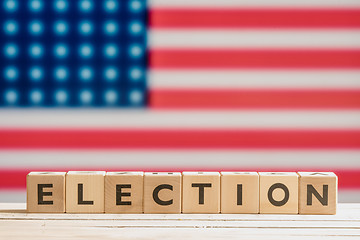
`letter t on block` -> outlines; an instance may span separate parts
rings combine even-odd
[[[68,171],[66,178],[66,213],[104,213],[104,185],[105,171],[92,171],[88,172],[82,171]]]
[[[32,172],[27,175],[27,211],[34,213],[65,213],[65,172]]]
[[[336,214],[337,197],[337,193],[338,181],[337,177],[334,173],[330,172],[299,172],[300,179],[299,184],[299,214]]]
[[[183,172],[183,190],[182,213],[220,213],[220,172]]]

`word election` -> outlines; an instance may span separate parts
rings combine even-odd
[[[68,172],[32,172],[27,175],[27,211],[33,213],[42,213],[46,212],[57,213],[191,213],[230,213],[313,214],[336,214],[338,177],[332,172],[197,172],[136,172],[70,171]]]

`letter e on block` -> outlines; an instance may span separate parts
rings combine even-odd
[[[331,172],[299,172],[300,179],[299,184],[299,214],[336,214],[338,180],[336,175]]]
[[[298,174],[294,172],[259,172],[260,180],[260,213],[281,214],[298,214]]]
[[[183,172],[183,196],[182,209],[183,213],[220,213],[220,172]]]
[[[66,213],[104,213],[104,185],[105,171],[69,171],[66,176]]]
[[[143,213],[143,172],[107,172],[105,178],[105,213]]]
[[[27,176],[27,211],[33,213],[65,213],[65,180],[66,172],[30,172]]]
[[[259,213],[259,176],[257,172],[221,172],[221,213]]]

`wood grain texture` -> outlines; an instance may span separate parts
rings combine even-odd
[[[107,172],[105,176],[105,213],[143,213],[143,172]]]
[[[330,172],[298,172],[299,176],[299,214],[336,214],[338,181],[337,177],[334,173]]]
[[[144,213],[181,213],[181,182],[182,176],[180,172],[146,172],[144,176]]]
[[[44,212],[53,213],[65,213],[65,180],[66,172],[32,172],[28,174],[26,179],[27,183],[27,211],[34,213],[46,213]]]
[[[298,174],[293,172],[259,172],[260,180],[260,213],[283,214],[298,214]]]
[[[220,213],[220,172],[183,172],[183,187],[182,210],[183,213]]]
[[[259,176],[257,172],[221,172],[221,213],[259,213]]]
[[[104,213],[104,183],[105,171],[69,171],[66,176],[66,213]]]
[[[260,239],[283,240],[294,239],[299,240],[310,239],[343,240],[360,238],[360,204],[339,204],[337,215],[323,215],[251,214],[59,214],[27,213],[25,204],[0,203],[0,233],[1,239],[29,240],[48,239],[152,239],[172,239],[176,240],[191,239],[224,239],[231,240],[244,239],[255,240]]]

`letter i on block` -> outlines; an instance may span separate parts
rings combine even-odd
[[[66,213],[104,213],[104,183],[105,171],[68,171],[66,178]]]
[[[143,213],[143,172],[107,172],[105,178],[105,213]]]
[[[27,211],[35,213],[65,213],[65,180],[66,172],[32,172],[27,175]]]
[[[221,172],[221,213],[259,213],[259,176],[257,172]]]
[[[220,213],[220,172],[183,172],[183,190],[182,213]]]
[[[260,213],[285,214],[298,214],[298,174],[294,172],[259,172],[260,178]]]
[[[144,176],[144,213],[181,213],[181,173],[177,172],[147,172]]]
[[[337,191],[338,181],[337,177],[334,173],[330,172],[299,172],[300,179],[299,184],[299,214],[336,214],[337,198]]]

